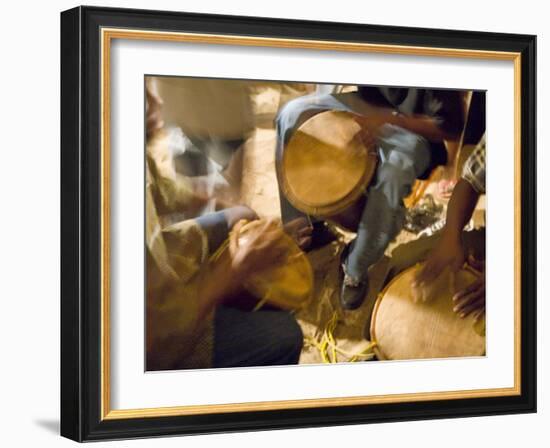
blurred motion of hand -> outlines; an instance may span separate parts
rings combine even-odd
[[[428,258],[416,276],[412,286],[418,293],[413,295],[420,301],[424,301],[428,299],[422,292],[427,286],[438,278],[447,267],[454,273],[461,269],[465,261],[465,254],[460,237],[450,237],[443,233],[436,247],[433,249]]]
[[[237,278],[244,280],[249,276],[276,264],[284,262],[288,252],[287,248],[283,243],[285,234],[280,224],[275,220],[260,220],[257,225],[247,230],[245,239],[240,236],[242,227],[246,224],[246,221],[239,221],[234,227],[231,233],[229,243],[229,250],[231,258],[231,266],[232,274]]]

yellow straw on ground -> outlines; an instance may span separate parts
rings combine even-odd
[[[373,349],[376,344],[372,342],[364,349],[356,353],[352,353],[339,348],[334,337],[334,332],[338,322],[338,313],[335,311],[322,333],[320,340],[310,337],[305,338],[306,343],[319,351],[323,363],[353,362],[364,361],[374,358],[374,354]],[[345,360],[338,360],[338,355],[348,358]]]

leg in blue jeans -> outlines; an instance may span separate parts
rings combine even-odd
[[[356,286],[361,283],[366,284],[368,268],[382,257],[388,245],[402,229],[404,223],[405,211],[403,200],[410,192],[415,179],[428,168],[430,161],[430,154],[429,143],[423,138],[407,130],[391,125],[385,125],[378,140],[380,158],[374,184],[368,189],[366,204],[359,224],[356,238],[351,244],[344,266],[346,277],[344,283],[350,286]],[[352,309],[362,302],[363,297],[349,297],[344,306]],[[359,288],[363,291],[357,290],[357,294],[363,294],[365,288]]]
[[[289,312],[279,311],[266,311],[262,310],[254,312],[244,311],[221,306],[216,309],[214,328],[214,367],[239,367],[262,366],[297,364],[301,353],[303,342],[303,335],[300,327],[293,316]]]
[[[276,147],[276,153],[277,167],[279,166],[283,156],[284,148],[296,130],[308,119],[321,112],[330,110],[351,112],[367,116],[374,111],[376,111],[376,107],[365,102],[357,92],[348,92],[339,94],[312,94],[297,98],[287,103],[281,110],[277,116],[276,121],[277,140]],[[305,214],[295,209],[289,202],[280,190],[281,211],[282,221],[285,223],[295,218],[305,216]]]
[[[363,288],[352,288],[349,302],[342,297],[342,304],[347,308],[354,308],[360,305],[366,291],[366,284],[368,267],[378,260],[383,254],[388,244],[402,228],[405,214],[403,199],[409,192],[415,179],[426,171],[430,163],[430,150],[429,143],[418,135],[393,125],[385,125],[378,140],[379,163],[374,183],[370,187],[367,194],[367,201],[358,228],[357,237],[351,245],[344,263],[345,276],[344,285],[352,287],[362,284]],[[376,108],[363,101],[359,95],[353,92],[333,95],[310,95],[293,100],[282,109],[277,118],[277,138],[276,157],[279,162],[282,158],[284,147],[296,129],[309,118],[326,110],[336,110],[353,112],[368,117]],[[281,211],[284,221],[303,215],[290,204],[281,192]]]

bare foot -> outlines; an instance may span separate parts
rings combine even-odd
[[[285,231],[296,243],[303,251],[311,244],[311,236],[313,228],[309,223],[307,219],[303,217],[300,217],[288,222],[283,226]]]

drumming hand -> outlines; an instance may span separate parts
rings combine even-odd
[[[473,267],[481,272],[481,274],[477,280],[469,286],[462,290],[456,293],[453,297],[454,308],[453,309],[462,319],[470,314],[473,314],[476,323],[485,313],[485,269],[484,262],[479,262],[472,258],[471,257],[468,261]]]
[[[365,146],[369,147],[375,144],[375,139],[378,135],[380,133],[380,129],[384,124],[388,123],[389,117],[384,115],[371,114],[373,115],[365,116],[358,115],[354,117],[356,122],[361,126],[362,131],[360,135],[362,139]]]
[[[293,239],[300,248],[300,249],[305,250],[311,243],[313,227],[309,223],[307,219],[303,217],[299,217],[285,224],[284,227],[285,232]]]
[[[239,234],[242,226],[246,223],[243,221],[238,222],[234,227],[229,240],[229,250],[231,257],[231,266],[232,274],[237,278],[244,280],[250,275],[263,270],[277,263],[284,261],[287,254],[287,249],[283,243],[284,233],[280,225],[275,220],[267,220],[247,232],[245,242],[239,241]]]
[[[461,243],[460,238],[450,237],[444,233],[439,242],[426,261],[423,266],[417,274],[412,286],[416,294],[413,295],[415,301],[425,301],[429,299],[426,294],[420,293],[426,290],[426,286],[435,281],[448,266],[451,270],[451,272],[455,272],[462,268],[465,260],[464,250]]]

